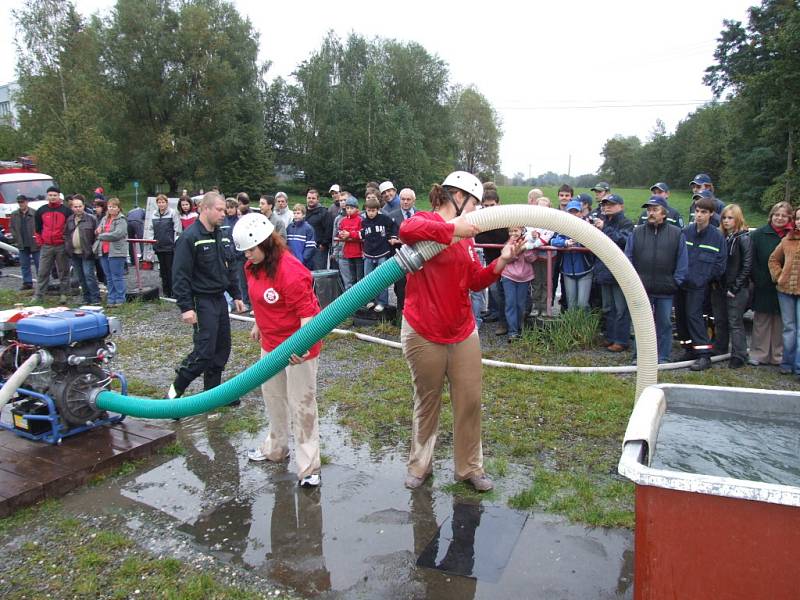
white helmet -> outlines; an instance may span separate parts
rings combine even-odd
[[[454,171],[447,176],[442,184],[444,186],[450,186],[461,190],[473,196],[481,202],[483,194],[483,186],[479,179],[474,175],[465,171]]]
[[[274,227],[267,217],[261,213],[254,212],[250,212],[239,218],[233,229],[232,236],[236,250],[243,252],[256,246],[269,237],[274,232]]]
[[[390,189],[395,189],[395,188],[394,184],[390,181],[386,181],[382,182],[379,186],[379,191],[381,194],[386,191]]]

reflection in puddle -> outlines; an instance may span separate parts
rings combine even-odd
[[[446,599],[544,597],[571,598],[607,598],[630,597],[632,535],[628,531],[594,530],[567,524],[558,517],[529,514],[490,504],[462,504],[437,488],[448,481],[441,479],[412,492],[403,488],[404,457],[397,453],[378,455],[357,447],[332,447],[332,441],[345,438],[335,425],[321,423],[323,439],[327,440],[326,453],[334,459],[322,469],[323,484],[318,490],[298,488],[291,464],[251,464],[243,455],[257,436],[223,434],[217,423],[195,417],[177,427],[186,456],[171,459],[124,485],[121,494],[179,521],[178,530],[203,552],[309,597],[344,598],[427,598]],[[437,473],[448,468],[437,464]]]

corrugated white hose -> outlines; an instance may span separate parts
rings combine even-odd
[[[42,356],[37,352],[24,361],[6,381],[0,390],[0,411],[4,407],[7,402],[13,397],[19,387],[23,384],[25,380],[41,362]]]
[[[608,268],[622,289],[631,315],[637,344],[636,387],[635,396],[637,400],[646,387],[657,383],[657,340],[650,302],[641,281],[632,264],[615,243],[593,225],[566,212],[544,207],[527,205],[506,205],[475,211],[464,216],[467,221],[478,226],[483,231],[506,227],[521,226],[540,227],[567,235],[592,251]],[[417,249],[423,253],[418,244]]]
[[[0,249],[1,249],[5,250],[14,255],[20,254],[19,253],[19,249],[14,246],[10,245],[5,242],[0,241]]]

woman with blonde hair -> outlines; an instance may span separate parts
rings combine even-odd
[[[750,234],[753,248],[753,262],[752,279],[754,283],[754,292],[752,306],[754,314],[749,363],[754,365],[763,364],[780,365],[782,360],[782,324],[775,284],[770,275],[768,263],[770,256],[785,235],[793,229],[792,218],[792,207],[789,202],[783,201],[775,204],[769,212],[768,223]]]
[[[753,251],[748,229],[741,208],[736,204],[729,204],[722,210],[720,230],[725,237],[728,254],[725,272],[720,280],[711,284],[711,298],[715,327],[715,339],[714,346],[718,353],[727,353],[730,340],[731,356],[728,368],[737,369],[745,365],[748,358],[746,337],[743,321],[743,317],[749,298],[749,282],[752,269]]]

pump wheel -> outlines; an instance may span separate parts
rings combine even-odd
[[[92,391],[107,385],[109,376],[99,366],[94,365],[69,370],[51,387],[52,396],[61,417],[66,424],[74,426],[83,425],[105,415],[104,411],[92,407],[89,401]]]

